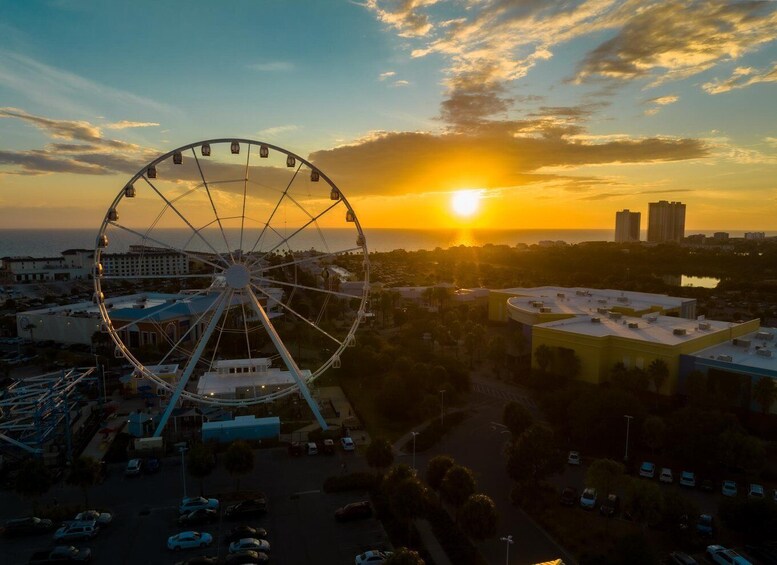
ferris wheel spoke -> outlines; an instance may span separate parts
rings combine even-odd
[[[186,256],[194,261],[209,265],[219,272],[224,270],[224,265],[220,265],[207,260],[196,253],[190,252],[168,244],[144,234],[141,233],[133,229],[114,222],[109,222],[109,224],[126,232],[131,233],[143,239],[154,243],[172,251],[179,253]],[[216,256],[221,257],[218,253]]]
[[[174,204],[174,203],[164,196],[150,180],[143,174],[142,178],[166,204],[199,238],[215,255],[221,258],[220,254],[213,246],[190,222],[178,209]]]
[[[356,295],[325,289],[303,285],[295,283],[286,282],[259,276],[251,276],[252,281],[265,282],[273,286],[277,285],[307,290],[324,294],[355,300],[360,298],[360,295]]]
[[[249,286],[246,290],[249,297],[251,305],[257,314],[269,337],[296,383],[300,391],[316,417],[319,424],[324,430],[328,429],[328,425],[321,414],[317,404],[312,397],[303,379],[299,368],[294,360],[272,324],[266,312]]]
[[[239,248],[242,253],[245,218],[247,190],[249,171],[250,153],[251,146],[249,143],[246,153],[246,162],[244,178],[244,186],[242,204],[241,222],[240,233],[240,243]]]
[[[300,320],[321,333],[342,347],[343,342],[330,334],[313,322],[298,312],[290,306],[281,301],[277,301],[277,304]],[[261,287],[252,283],[251,286],[265,296],[269,300],[276,300]]]
[[[155,316],[168,310],[176,306],[177,302],[173,302],[159,309],[149,313],[139,318],[137,318],[126,324],[115,328],[118,331],[138,323],[144,321],[151,319]],[[188,296],[195,297],[204,293],[208,293],[210,289],[206,288],[207,289],[202,289]]]
[[[249,331],[247,321],[247,317],[245,307],[245,302],[241,299],[241,307],[243,323],[244,330],[244,334],[246,339],[246,343],[248,359],[252,360],[251,349]]]
[[[234,262],[234,258],[223,227],[221,220],[212,197],[208,183],[208,182],[205,178],[201,165],[194,149],[192,146],[191,150],[201,178],[207,194],[215,219],[217,222],[225,244],[225,249],[230,255],[231,260]]]
[[[219,331],[218,336],[217,336],[210,362],[208,364],[208,370],[212,370],[216,357],[224,330],[224,323],[217,325]],[[231,307],[232,299],[234,295],[234,290],[230,289],[227,295],[226,301],[227,305]],[[224,319],[228,314],[230,309],[229,307],[224,310]]]
[[[316,262],[326,258],[335,257],[362,249],[360,246],[352,248],[318,255],[308,256],[279,264],[257,269],[256,271],[251,271],[252,275],[258,274],[264,272],[285,268],[285,267],[298,265],[311,262]]]
[[[277,211],[287,194],[289,189],[295,180],[302,166],[302,162],[301,161],[288,183],[286,187],[281,194],[272,211],[249,253],[253,253],[261,241],[267,229],[270,225]]]

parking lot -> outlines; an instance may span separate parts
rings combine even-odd
[[[169,564],[198,554],[226,556],[228,547],[223,542],[224,535],[236,524],[259,525],[268,530],[272,562],[302,564],[312,563],[351,564],[356,554],[369,549],[388,548],[387,539],[381,524],[375,518],[340,524],[333,517],[334,510],[348,503],[365,499],[367,493],[348,493],[328,494],[321,491],[323,480],[328,476],[342,472],[342,463],[346,462],[350,471],[367,467],[357,454],[338,452],[335,456],[290,457],[284,448],[257,451],[254,474],[241,480],[242,489],[264,491],[269,501],[269,512],[258,520],[226,521],[220,511],[218,522],[198,529],[211,533],[216,541],[208,550],[190,550],[174,553],[165,548],[167,537],[184,530],[176,524],[178,504],[183,492],[179,458],[166,459],[159,474],[126,478],[120,466],[114,466],[108,479],[90,492],[90,506],[115,513],[113,523],[90,542],[74,544],[78,547],[91,547],[95,564]],[[0,540],[0,554],[4,565],[26,564],[32,552],[54,545],[50,534]],[[204,495],[218,497],[232,492],[235,482],[223,470],[218,469],[205,480]],[[29,514],[29,504],[21,502],[14,493],[0,492],[0,521]],[[59,485],[46,496],[47,501],[56,497],[59,504],[78,503],[82,498],[81,490]],[[198,481],[187,478],[187,495],[199,495]],[[221,511],[227,503],[221,502]]]

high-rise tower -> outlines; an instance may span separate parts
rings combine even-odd
[[[630,242],[636,242],[640,241],[640,234],[641,212],[632,212],[627,209],[617,212],[616,213],[615,238],[615,242],[621,243]]]
[[[680,202],[671,202],[663,201],[649,203],[649,211],[647,240],[650,242],[663,242],[672,241],[679,242],[683,240],[685,228],[685,217],[686,205]]]

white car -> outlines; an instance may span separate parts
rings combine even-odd
[[[140,475],[142,468],[142,459],[130,459],[125,470],[125,476],[136,476]]]
[[[684,487],[694,488],[696,484],[695,476],[695,472],[686,471],[682,471],[679,482],[680,486],[686,486]]]
[[[573,465],[580,465],[581,461],[579,452],[577,451],[570,451],[568,455],[568,464]]]
[[[584,490],[580,498],[580,505],[582,508],[590,510],[595,508],[597,500],[597,493],[596,489],[588,487]]]
[[[671,469],[667,468],[662,468],[659,478],[660,482],[667,483],[672,483],[673,481],[673,474]]]
[[[738,493],[736,481],[724,480],[721,486],[721,492],[723,496],[732,497],[736,497]]]
[[[198,509],[203,508],[215,510],[219,510],[219,502],[217,499],[200,497],[187,497],[182,499],[182,501],[178,509],[180,515],[188,513]]]
[[[748,498],[760,499],[764,498],[764,490],[762,485],[756,484],[750,484],[749,487]]]
[[[383,564],[392,554],[392,552],[385,552],[378,550],[370,550],[356,556],[355,559],[355,565],[364,565]]]
[[[355,449],[355,445],[351,437],[344,437],[340,439],[340,442],[343,450],[346,451],[354,451]]]
[[[266,540],[254,538],[243,538],[231,543],[229,546],[229,552],[230,554],[245,550],[249,550],[266,553],[270,553],[270,543]]]
[[[167,547],[171,550],[178,550],[194,548],[202,548],[210,546],[213,542],[213,538],[211,534],[204,532],[202,533],[194,531],[185,531],[169,537],[167,541]]]
[[[655,474],[655,463],[645,461],[642,464],[639,471],[639,476],[646,478],[653,478]]]
[[[85,521],[94,520],[98,525],[102,526],[106,526],[112,522],[112,515],[107,512],[100,512],[96,510],[89,510],[78,513],[73,520],[78,521]]]
[[[752,562],[732,550],[719,545],[711,545],[707,547],[706,551],[708,558],[713,562],[722,565],[753,565]]]
[[[65,522],[62,527],[56,530],[54,536],[54,540],[58,542],[74,540],[87,540],[95,537],[99,532],[99,527],[93,519],[88,521],[79,521]]]

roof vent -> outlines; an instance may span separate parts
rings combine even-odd
[[[736,338],[732,340],[733,345],[738,347],[749,348],[751,344],[751,342],[752,341],[744,339]]]
[[[592,323],[601,323],[601,318],[597,317],[593,317],[590,319]]]
[[[629,322],[628,324],[628,328],[633,329],[637,329],[639,328],[639,324],[636,322]]]
[[[608,314],[609,318],[613,320],[618,320],[622,318],[622,313],[618,312],[610,311]]]
[[[773,334],[767,331],[760,331],[756,334],[755,338],[761,340],[771,341],[773,338]]]
[[[698,325],[698,329],[701,330],[710,330],[711,328],[711,326],[709,322],[700,322]]]
[[[687,330],[684,328],[674,328],[673,331],[673,335],[679,336],[683,336],[687,334]]]
[[[732,356],[728,355],[718,355],[716,360],[728,362],[732,362],[733,360]]]
[[[772,356],[772,351],[768,349],[763,348],[756,351],[757,355],[764,357],[768,357],[771,358]]]

